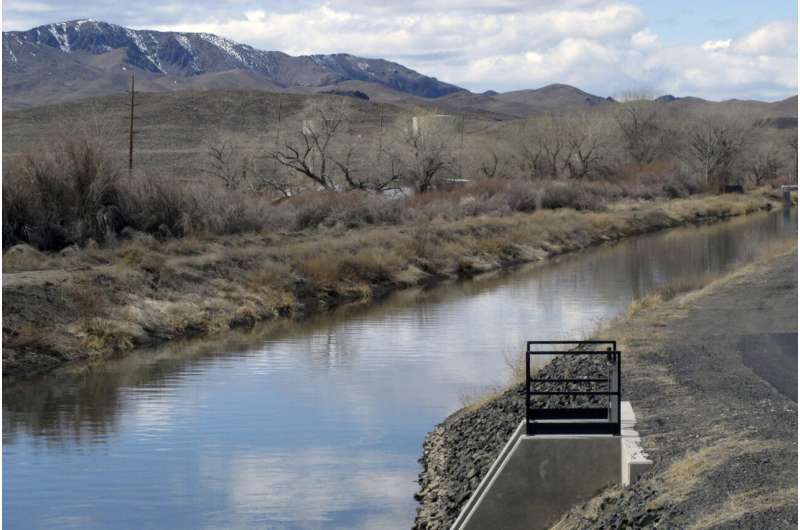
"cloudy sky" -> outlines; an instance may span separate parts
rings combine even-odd
[[[574,0],[495,0],[487,3],[474,0],[344,0],[279,2],[246,0],[141,0],[129,3],[112,0],[4,0],[3,5],[3,30],[20,30],[51,22],[80,18],[92,18],[136,28],[212,32],[261,49],[279,50],[294,54],[345,52],[371,57],[383,57],[475,91],[532,88],[555,82],[568,83],[603,96],[627,90],[642,90],[719,99],[734,97],[773,100],[797,93],[797,12],[794,0],[659,0],[637,1]]]

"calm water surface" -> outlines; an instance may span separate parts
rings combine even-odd
[[[157,529],[240,528],[409,528],[415,513],[414,491],[422,440],[426,432],[461,405],[464,397],[506,380],[509,370],[505,358],[523,349],[525,339],[579,338],[620,313],[631,300],[658,286],[717,273],[758,255],[771,242],[796,235],[796,213],[789,218],[779,211],[707,227],[679,229],[573,254],[551,263],[431,289],[405,291],[369,307],[346,308],[299,324],[284,323],[211,342],[187,342],[90,367],[73,368],[27,383],[3,387],[3,517],[6,528]]]

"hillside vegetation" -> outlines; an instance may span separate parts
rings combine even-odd
[[[353,98],[222,91],[139,95],[136,110],[134,171],[127,172],[126,98],[116,96],[5,114],[3,248],[22,242],[50,252],[70,245],[109,244],[137,230],[161,239],[191,235],[309,230],[327,226],[395,225],[439,218],[448,220],[561,207],[601,211],[608,201],[682,197],[701,192],[718,192],[731,184],[754,187],[790,181],[796,173],[797,129],[779,129],[746,105],[734,110],[724,107],[678,112],[667,102],[634,98],[595,109],[500,122],[434,113],[427,109],[374,103]]]

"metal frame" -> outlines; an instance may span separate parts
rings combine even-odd
[[[616,341],[597,341],[528,341],[526,356],[526,432],[528,436],[548,434],[603,434],[620,436],[621,432],[621,355],[617,348]],[[531,377],[531,358],[536,355],[605,355],[613,365],[607,378],[594,377],[562,379],[544,379]],[[609,396],[608,407],[538,408],[532,407],[532,396],[550,396],[560,395],[575,396]],[[536,390],[536,384],[605,384],[605,390]],[[565,351],[555,350],[552,346],[574,346],[570,349]]]

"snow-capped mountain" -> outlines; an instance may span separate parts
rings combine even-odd
[[[458,87],[418,73],[399,64],[380,59],[369,59],[346,54],[316,55],[295,57],[278,51],[264,51],[208,33],[188,33],[136,30],[96,20],[75,20],[41,26],[25,31],[3,32],[4,101],[20,100],[21,107],[28,98],[40,104],[42,97],[27,98],[19,92],[32,89],[37,94],[47,94],[50,101],[68,98],[77,92],[92,95],[101,92],[109,93],[131,70],[144,74],[147,88],[171,89],[177,85],[204,88],[203,80],[213,80],[212,86],[220,88],[226,87],[224,72],[231,72],[230,87],[256,88],[259,81],[264,83],[264,88],[313,87],[332,85],[344,81],[362,81],[375,83],[417,96],[432,98],[464,90]]]

